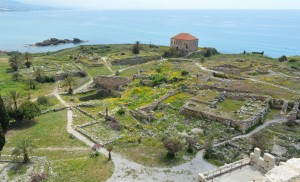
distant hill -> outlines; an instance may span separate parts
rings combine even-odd
[[[41,10],[51,10],[55,9],[55,8],[43,6],[34,5],[22,3],[14,0],[1,0],[0,3],[0,12],[11,11],[24,11]]]

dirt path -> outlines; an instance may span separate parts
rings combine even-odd
[[[110,71],[111,73],[115,73],[114,72],[109,65],[107,61],[107,57],[102,57],[101,59],[103,60],[106,66]]]
[[[93,78],[89,76],[89,82],[86,83],[78,88],[74,90],[74,94],[75,94],[88,88],[88,86],[92,84],[93,82]]]

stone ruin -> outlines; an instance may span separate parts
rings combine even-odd
[[[198,117],[211,121],[215,121],[226,124],[227,126],[236,128],[244,133],[248,130],[264,120],[266,116],[270,109],[274,109],[281,110],[281,114],[285,114],[290,112],[287,120],[294,122],[299,118],[300,114],[300,106],[299,102],[293,102],[286,100],[277,99],[273,99],[267,96],[263,96],[245,93],[230,93],[225,91],[223,92],[219,92],[218,96],[208,99],[202,99],[202,95],[204,97],[206,96],[200,94],[200,98],[196,96],[190,99],[181,109],[181,113],[187,115],[191,116]],[[245,103],[241,108],[237,110],[232,113],[227,113],[219,112],[218,108],[218,104],[222,102],[227,99],[241,101],[249,99],[249,102]],[[210,90],[203,90],[199,92],[210,91]]]
[[[96,88],[101,88],[111,90],[118,90],[120,87],[128,85],[130,81],[127,78],[123,77],[116,77],[118,76],[112,77],[102,76],[98,76],[93,79],[93,84],[94,84]]]
[[[225,93],[219,95],[211,100],[202,100],[198,98],[194,97],[181,108],[181,113],[187,115],[196,117],[200,117],[207,120],[220,122],[225,124],[230,127],[234,127],[240,130],[244,133],[250,128],[254,126],[258,123],[263,121],[270,108],[269,104],[270,98],[268,97],[260,96],[249,94]],[[217,110],[217,104],[227,99],[240,100],[250,99],[250,101],[243,106],[238,110],[233,113],[239,117],[237,118],[225,116]],[[209,111],[205,108],[201,109],[196,107],[200,105],[210,108]]]
[[[255,148],[253,153],[250,154],[250,161],[252,165],[254,165],[265,172],[266,172],[272,169],[275,165],[276,159],[275,157],[268,153],[264,153],[264,155],[265,156],[261,157],[261,150],[259,148]]]

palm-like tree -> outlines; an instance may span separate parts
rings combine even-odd
[[[31,53],[27,52],[25,52],[24,57],[26,61],[25,66],[26,64],[27,69],[28,68],[31,66],[31,62],[30,62],[32,59],[33,58]]]
[[[19,67],[20,67],[21,63],[20,55],[17,53],[14,54],[13,53],[9,60],[11,68],[15,71],[18,71]]]
[[[32,144],[30,140],[24,139],[22,139],[17,145],[13,151],[12,150],[12,155],[17,156],[18,156],[22,155],[23,157],[23,161],[24,163],[28,163],[30,161],[29,156],[29,155],[33,153],[33,152],[36,147]]]
[[[44,70],[40,67],[39,67],[35,70],[34,75],[37,82],[43,82]]]
[[[15,90],[9,92],[9,96],[11,99],[14,106],[15,111],[17,108],[18,110],[18,104],[19,100],[21,97],[21,92],[19,92]]]
[[[73,88],[76,82],[74,78],[71,76],[67,76],[65,80],[64,79],[64,84],[67,88],[68,86],[68,92],[70,95],[73,94]]]

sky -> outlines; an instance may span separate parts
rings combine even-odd
[[[18,0],[18,1],[31,4],[38,5],[44,5],[63,8],[84,9],[90,9],[94,10],[99,9],[300,9],[300,0]]]

